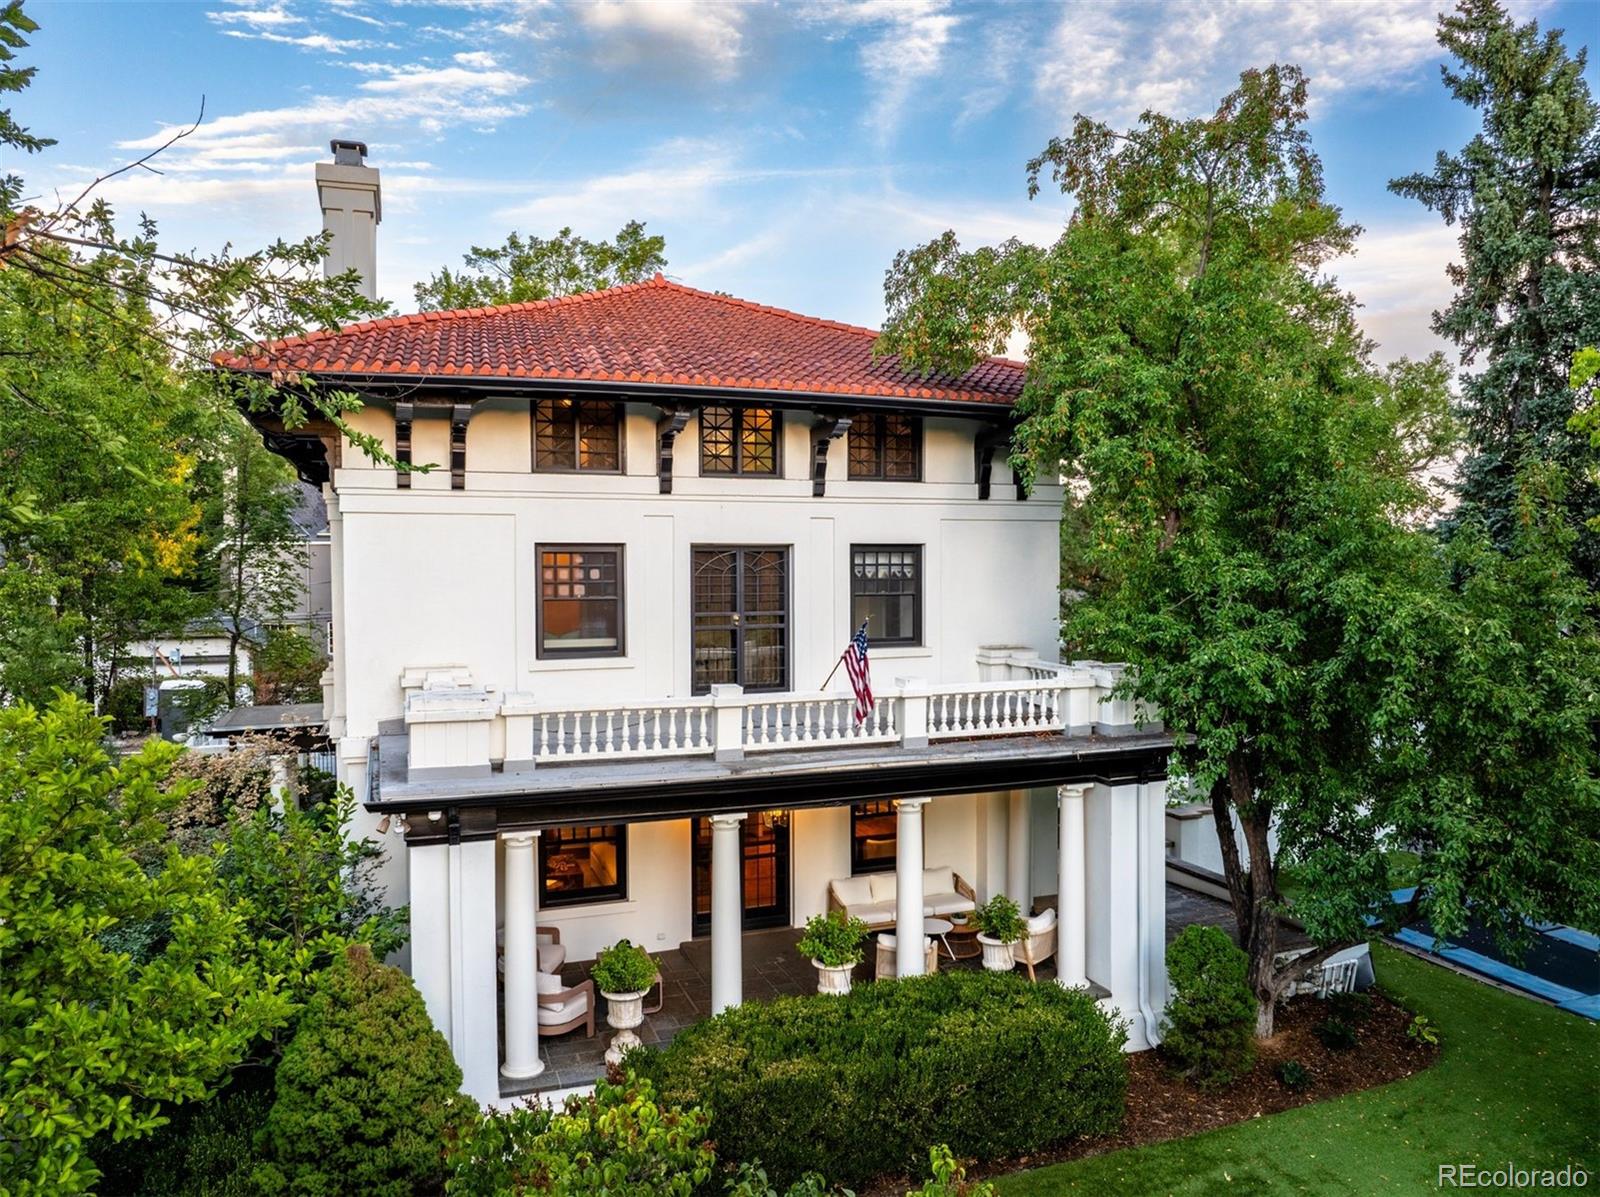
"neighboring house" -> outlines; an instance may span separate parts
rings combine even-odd
[[[393,901],[411,903],[412,936],[405,962],[479,1098],[498,1095],[498,1070],[521,1077],[540,1066],[527,1017],[498,1019],[497,938],[503,938],[507,1014],[532,1006],[533,925],[556,925],[573,960],[624,937],[656,950],[709,934],[716,1008],[741,1000],[741,934],[751,928],[798,925],[837,898],[881,923],[922,916],[926,886],[968,884],[980,900],[999,892],[1061,908],[1061,980],[1097,985],[1145,1048],[1165,1000],[1162,830],[1168,737],[1107,695],[1116,666],[1057,664],[1060,487],[1020,493],[1005,462],[1023,367],[990,359],[959,378],[920,378],[872,354],[872,332],[691,289],[657,278],[647,283],[537,304],[385,319],[223,360],[235,370],[302,369],[316,385],[358,392],[367,405],[351,422],[427,473],[382,468],[319,426],[290,431],[261,417],[267,441],[324,490],[331,529],[333,656],[327,714],[341,776],[363,800],[356,831],[398,830],[385,878]],[[378,179],[352,143],[336,143],[337,163],[317,170],[336,260],[372,276]],[[843,668],[820,690],[856,627],[869,615],[874,706],[859,725]],[[903,936],[899,972],[922,972],[919,937]]]
[[[225,680],[228,675],[231,616],[219,615],[189,621],[180,632],[130,643],[119,657],[119,668],[144,675],[153,674],[156,682],[181,677],[211,677]],[[251,674],[252,650],[264,640],[265,630],[253,621],[244,621],[240,637],[238,677],[241,683],[247,683]]]
[[[293,521],[303,534],[305,552],[294,606],[275,622],[275,627],[292,627],[306,634],[325,655],[331,653],[332,601],[332,538],[324,499],[319,488],[309,483],[300,482],[300,499]]]

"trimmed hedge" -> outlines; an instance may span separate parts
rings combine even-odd
[[[420,994],[405,973],[375,961],[365,945],[352,945],[325,970],[276,1071],[275,1099],[256,1142],[264,1160],[252,1172],[260,1192],[298,1197],[409,1197],[443,1188],[447,1143],[477,1116],[476,1104],[458,1093],[463,1078],[442,1035],[433,1027]]]
[[[1083,993],[993,973],[955,972],[861,986],[848,995],[792,997],[746,1004],[682,1031],[666,1049],[630,1053],[629,1065],[656,1082],[663,1103],[705,1106],[712,1114],[712,1135],[725,1159],[759,1160],[780,1187],[816,1170],[837,1183],[858,1184],[881,1175],[920,1171],[931,1145],[945,1143],[960,1157],[990,1160],[1115,1131],[1122,1119],[1127,1076],[1121,1050],[1126,1034]]]
[[[1166,951],[1167,972],[1172,992],[1161,1049],[1182,1073],[1203,1087],[1223,1087],[1248,1071],[1254,1060],[1257,1004],[1248,982],[1249,957],[1218,927],[1194,925],[1185,928]]]

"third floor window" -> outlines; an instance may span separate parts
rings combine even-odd
[[[921,476],[921,423],[916,418],[888,412],[858,412],[853,417],[848,432],[848,474],[851,479],[917,481]]]
[[[778,471],[778,420],[774,411],[768,408],[709,406],[700,411],[700,460],[702,475],[776,475]]]
[[[618,473],[621,468],[620,430],[620,404],[608,401],[579,400],[571,397],[537,400],[534,411],[535,469],[541,471],[588,471]]]

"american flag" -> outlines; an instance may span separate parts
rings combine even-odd
[[[868,655],[867,621],[865,619],[851,639],[842,657],[855,697],[855,723],[858,727],[871,715],[873,708],[873,697],[871,688]]]

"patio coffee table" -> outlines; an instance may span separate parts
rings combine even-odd
[[[941,938],[951,959],[970,959],[980,955],[982,950],[977,941],[978,930],[975,921],[968,917],[959,921],[951,920],[952,928],[947,934]]]
[[[954,930],[954,924],[947,919],[936,918],[925,918],[923,926],[924,934],[939,940],[948,958],[955,958],[946,936]]]

